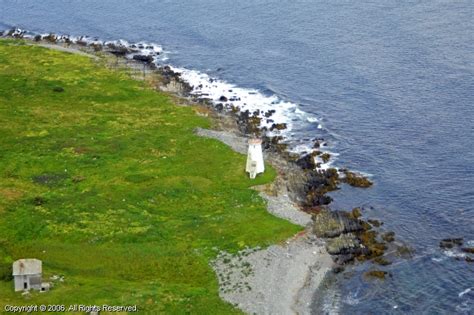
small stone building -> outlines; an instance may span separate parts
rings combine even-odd
[[[13,263],[13,271],[14,283],[15,291],[29,290],[31,289],[38,290],[42,290],[42,262],[37,259],[19,259]]]

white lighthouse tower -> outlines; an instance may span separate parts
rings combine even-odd
[[[246,166],[246,170],[249,174],[251,179],[255,178],[257,174],[264,172],[264,163],[262,151],[262,145],[261,147],[262,141],[259,139],[249,139],[249,146]]]

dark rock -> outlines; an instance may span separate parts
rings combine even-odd
[[[387,232],[381,235],[382,239],[386,242],[393,242],[395,239],[395,232],[389,231],[391,232]]]
[[[64,92],[64,88],[60,87],[54,87],[53,90],[54,92],[59,93]]]
[[[357,258],[361,261],[378,257],[382,256],[387,248],[385,244],[378,241],[377,238],[377,231],[365,230],[359,233],[358,232],[358,237],[363,245],[367,248],[367,252]]]
[[[382,257],[376,257],[375,259],[374,257],[374,262],[380,265],[385,266],[392,264],[392,262]]]
[[[269,111],[265,112],[264,116],[267,118],[271,117],[276,111],[274,110],[267,110]]]
[[[51,33],[47,35],[42,38],[43,40],[53,43],[55,43],[57,39],[57,36],[54,34]]]
[[[103,45],[99,43],[91,43],[90,46],[91,47],[93,48],[95,52],[98,52],[103,50]]]
[[[463,239],[464,238],[448,238],[440,241],[439,247],[442,248],[452,248],[456,246],[462,246],[464,242]]]
[[[277,130],[283,130],[287,128],[287,124],[285,123],[275,123],[270,127],[270,131],[272,131],[276,129]]]
[[[464,253],[474,254],[474,248],[472,247],[465,247],[460,249],[462,250],[460,251],[466,252]]]
[[[354,255],[350,254],[340,254],[342,255],[338,255],[334,256],[334,262],[340,265],[344,265],[350,263],[354,261]]]
[[[219,103],[215,105],[216,110],[218,111],[222,111],[224,109],[224,105],[221,103]]]
[[[306,172],[306,181],[304,185],[304,189],[306,198],[306,202],[303,206],[314,206],[328,204],[332,201],[332,198],[326,195],[327,192],[332,191],[338,189],[337,182],[338,184],[338,175],[336,170],[331,168],[332,169],[314,171]]]
[[[109,52],[117,56],[124,56],[130,52],[128,48],[124,46],[119,46],[112,44],[108,44]]]
[[[377,220],[372,219],[368,219],[370,220],[366,220],[373,226],[376,227],[380,227],[383,223]]]
[[[295,163],[303,169],[310,170],[312,170],[316,168],[316,164],[314,160],[314,156],[312,154],[309,154],[305,155],[298,160]]]
[[[332,270],[334,274],[338,274],[344,271],[346,269],[342,266],[338,266],[340,265],[336,266],[332,269]]]
[[[465,259],[466,262],[474,262],[474,258],[472,258],[468,256],[466,256]]]
[[[344,171],[345,177],[341,180],[344,182],[350,185],[350,186],[357,187],[366,188],[372,186],[372,182],[365,177],[346,170],[345,173]]]
[[[77,43],[75,44],[82,46],[87,46],[87,41],[86,41],[81,38],[75,42]]]
[[[326,244],[326,248],[329,254],[334,255],[338,255],[359,254],[362,252],[363,248],[360,243],[356,236],[351,233],[343,234],[337,237],[327,240]]]
[[[219,99],[220,102],[228,102],[228,98],[224,96],[221,96]]]
[[[335,237],[345,233],[360,231],[363,229],[359,221],[352,218],[346,212],[340,211],[332,211],[324,210],[317,215],[313,217],[314,223],[313,229],[316,235],[320,237]]]
[[[362,215],[361,211],[359,207],[355,207],[357,208],[353,208],[351,212],[351,216],[355,219],[357,219],[361,217]]]
[[[321,156],[322,161],[325,163],[327,163],[330,159],[331,155],[328,153],[323,153]]]
[[[135,60],[147,63],[152,63],[153,61],[153,57],[150,55],[134,55],[133,58]]]

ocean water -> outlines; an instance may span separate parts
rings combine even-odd
[[[441,251],[438,246],[440,238],[461,237],[474,247],[474,2],[469,0],[351,1],[345,0],[323,1],[296,0],[292,1],[168,0],[75,0],[0,0],[0,29],[15,26],[38,32],[52,32],[96,36],[105,40],[125,39],[131,42],[145,41],[159,43],[166,52],[167,62],[176,67],[194,70],[226,82],[226,90],[239,88],[259,91],[259,98],[249,97],[247,106],[273,108],[280,112],[278,117],[291,125],[286,134],[300,150],[312,139],[322,137],[327,141],[329,151],[336,153],[334,165],[354,169],[370,175],[376,184],[368,190],[345,188],[333,193],[333,207],[347,209],[364,205],[364,215],[385,222],[384,229],[395,231],[398,238],[416,249],[413,259],[397,261],[386,268],[393,276],[383,282],[366,280],[362,275],[368,266],[356,266],[350,276],[335,281],[325,295],[314,299],[314,313],[377,314],[474,314],[474,265],[464,261],[457,251]]]

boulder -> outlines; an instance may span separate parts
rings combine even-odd
[[[143,55],[137,54],[139,55],[134,55],[133,58],[135,60],[147,63],[152,63],[153,61],[153,57],[150,55]]]
[[[346,212],[340,211],[335,211],[323,210],[317,215],[313,216],[314,224],[313,230],[315,234],[320,237],[335,237],[345,233],[361,231],[363,228],[359,221],[359,220],[351,218]]]
[[[337,237],[327,240],[326,247],[329,254],[334,255],[350,255],[359,254],[363,251],[363,247],[360,243],[356,236],[351,233],[343,234]]]

